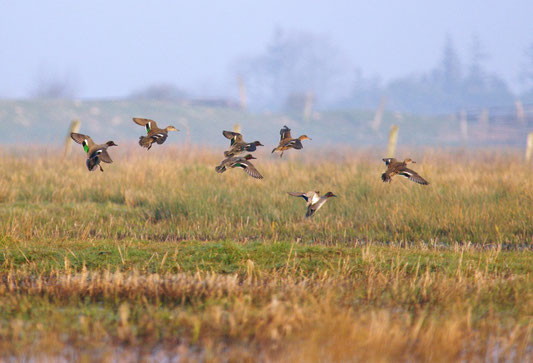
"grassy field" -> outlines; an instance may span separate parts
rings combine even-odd
[[[418,162],[413,167],[432,183],[427,188],[399,178],[386,185],[379,178],[385,167],[374,151],[343,150],[337,153],[288,152],[282,160],[262,149],[255,164],[266,179],[256,180],[235,169],[220,175],[214,171],[221,154],[183,148],[157,147],[149,151],[122,147],[109,150],[116,163],[104,165],[105,173],[86,171],[82,150],[75,148],[72,157],[64,159],[54,150],[0,150],[0,244],[0,355],[6,359],[44,357],[83,360],[157,360],[166,359],[224,361],[522,361],[533,360],[533,168],[523,163],[521,154],[510,151],[417,150],[408,154]],[[286,191],[331,190],[340,197],[331,199],[312,219],[305,219],[304,200],[287,196]]]

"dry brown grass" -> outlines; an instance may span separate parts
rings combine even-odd
[[[0,153],[0,169],[12,171],[0,175],[0,356],[4,358],[66,358],[72,360],[149,360],[262,361],[525,361],[533,359],[533,257],[530,250],[533,234],[533,170],[512,153],[415,153],[416,170],[433,183],[427,188],[400,179],[387,186],[379,181],[383,166],[368,152],[322,156],[315,170],[311,159],[263,157],[255,163],[266,179],[255,181],[236,169],[219,176],[214,171],[218,155],[169,148],[147,153],[133,149],[112,154],[116,162],[100,173],[86,172],[81,154],[64,161],[51,154],[12,156]],[[304,202],[287,196],[285,190],[332,190],[341,197],[331,201],[311,220],[304,220]]]
[[[113,154],[116,163],[105,166],[105,173],[89,173],[85,168],[82,152],[65,161],[50,153],[46,158],[39,155],[0,158],[0,169],[11,171],[0,176],[0,232],[15,239],[50,238],[74,238],[78,239],[107,238],[113,239],[134,238],[150,240],[178,240],[187,239],[216,240],[230,238],[242,241],[258,239],[273,240],[300,240],[327,244],[352,243],[357,240],[387,242],[417,242],[495,244],[532,244],[533,234],[533,167],[524,164],[517,152],[500,155],[496,152],[461,153],[409,152],[418,162],[414,167],[432,183],[426,188],[401,178],[386,186],[380,179],[384,167],[375,153],[347,151],[337,155],[324,155],[315,163],[311,157],[300,159],[303,154],[289,153],[283,160],[261,154],[255,164],[266,178],[259,181],[246,176],[241,170],[232,170],[220,175],[213,170],[221,158],[216,154],[178,149],[139,150],[135,148]],[[327,204],[310,224],[303,216],[305,209],[303,201],[286,195],[287,190],[308,190],[333,191],[340,196]]]

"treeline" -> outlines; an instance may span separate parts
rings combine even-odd
[[[487,69],[484,64],[487,57],[483,50],[479,38],[473,36],[468,60],[464,63],[455,48],[451,36],[446,38],[440,60],[432,69],[418,74],[413,74],[384,83],[377,77],[371,78],[363,76],[361,71],[354,70],[349,61],[337,47],[326,37],[300,32],[286,32],[278,30],[262,54],[239,60],[234,67],[235,72],[245,79],[250,96],[249,103],[252,108],[287,110],[300,106],[302,100],[312,95],[312,99],[316,106],[323,108],[375,108],[385,96],[388,109],[421,113],[442,113],[453,112],[463,109],[480,108],[490,106],[510,106],[519,98],[526,102],[533,102],[533,44],[526,54],[525,70],[522,79],[528,91],[521,94],[513,94],[505,80]]]
[[[524,54],[523,68],[519,74],[524,91],[519,94],[513,93],[506,81],[488,69],[485,64],[487,58],[479,38],[473,36],[467,60],[461,59],[449,35],[445,40],[439,61],[432,68],[385,82],[378,77],[366,77],[340,49],[326,36],[300,31],[286,31],[277,29],[261,54],[238,58],[230,67],[230,81],[225,92],[215,97],[183,89],[171,83],[154,84],[131,93],[128,98],[139,100],[183,101],[187,104],[194,104],[237,108],[245,105],[250,111],[269,110],[282,112],[301,111],[311,104],[313,109],[374,109],[386,99],[387,109],[415,113],[438,114],[490,107],[511,107],[517,99],[524,104],[533,103],[533,42]],[[73,98],[77,87],[72,78],[50,76],[38,79],[31,94],[35,98]]]

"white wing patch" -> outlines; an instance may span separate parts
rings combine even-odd
[[[313,194],[311,198],[311,204],[313,204],[317,203],[320,199],[319,195],[317,193],[313,193]]]

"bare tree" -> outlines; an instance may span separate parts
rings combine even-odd
[[[326,37],[307,32],[295,31],[287,32],[277,29],[263,54],[240,61],[236,68],[238,73],[243,75],[250,91],[250,102],[260,107],[269,107],[280,108],[284,106],[289,98],[295,95],[311,93],[316,96],[318,102],[325,104],[336,98],[340,98],[340,93],[346,92],[350,84],[345,75],[349,73],[349,62],[339,49]]]

